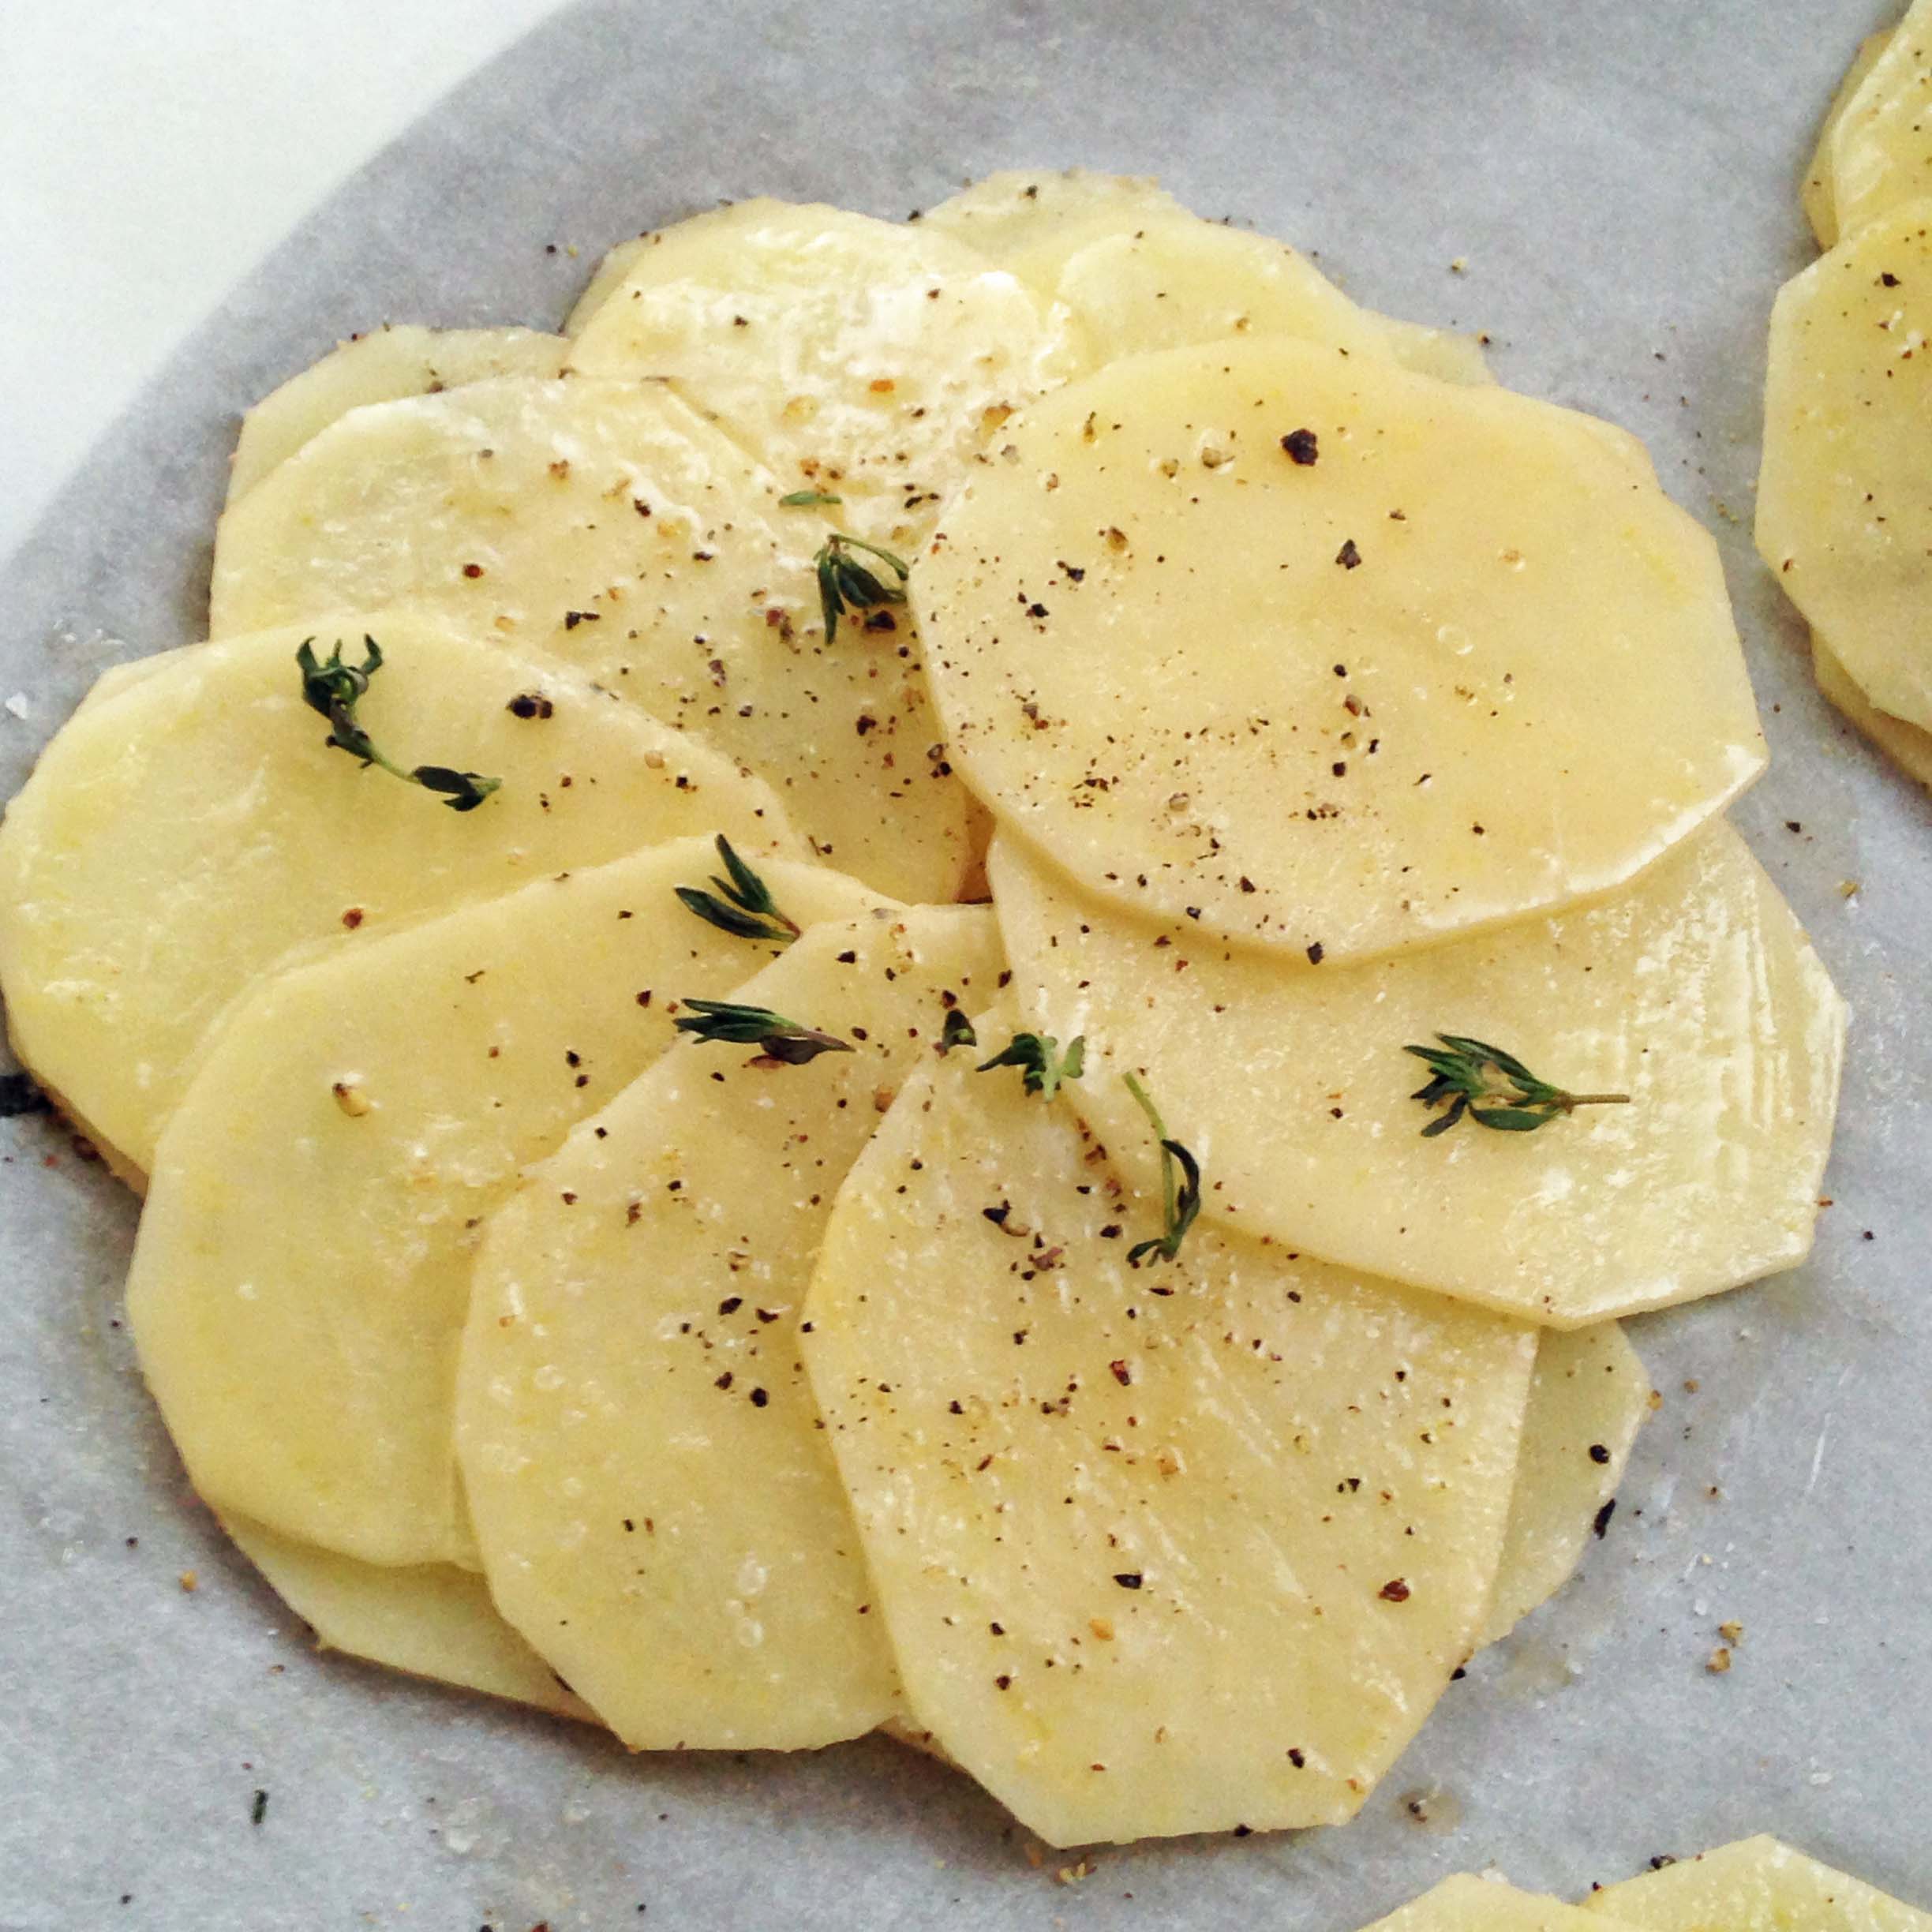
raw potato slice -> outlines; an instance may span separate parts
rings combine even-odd
[[[1603,1915],[1586,1918],[1582,1910],[1549,1897],[1524,1893],[1504,1883],[1473,1875],[1459,1875],[1447,1878],[1420,1897],[1368,1928],[1364,1932],[1616,1932]]]
[[[572,866],[594,864],[670,837],[722,830],[749,858],[776,849],[803,854],[772,792],[719,754],[599,691],[553,661],[463,642],[433,623],[395,615],[358,620],[343,640],[356,662],[365,625],[380,631],[386,659],[358,711],[376,743],[406,762],[428,758],[502,777],[501,789],[465,814],[324,745],[325,722],[304,706],[294,655],[302,630],[279,631],[167,653],[112,699],[83,709],[51,742],[0,827],[0,970],[13,1044],[23,1062],[130,1169],[145,1171],[212,1021],[253,978],[301,945],[365,940],[384,924],[474,903]],[[511,704],[533,695],[544,702],[524,717]]]
[[[912,586],[953,761],[994,810],[1103,894],[1128,907],[1336,964],[1500,924],[1615,889],[1712,816],[1763,769],[1765,750],[1712,539],[1573,414],[1500,390],[1457,387],[1278,337],[1133,357],[1040,403],[1007,431],[1017,459],[980,471],[952,506]],[[1318,436],[1317,461],[1292,460],[1282,442],[1305,428]]]
[[[927,908],[817,928],[732,996],[862,1042],[802,1066],[762,1067],[743,1049],[690,1043],[667,1055],[537,1169],[493,1222],[478,1258],[460,1376],[458,1440],[468,1494],[491,1586],[504,1612],[632,1747],[813,1747],[871,1729],[897,1709],[897,1680],[854,1527],[798,1357],[798,1313],[835,1190],[878,1123],[879,1103],[938,1042],[945,1000],[987,997],[1002,964],[994,919],[985,909]]]
[[[1209,1176],[1204,1211],[1334,1260],[1566,1328],[1714,1292],[1797,1264],[1809,1249],[1835,1106],[1844,1009],[1796,921],[1735,832],[1720,822],[1613,900],[1481,937],[1339,972],[1226,946],[1185,923],[1169,929],[1122,916],[1009,840],[995,845],[990,868],[1018,1002],[1029,1024],[1062,1039],[1086,1035],[1090,1070],[1074,1102],[1139,1178],[1151,1173],[1140,1118],[1117,1075],[1133,1068]],[[1421,1136],[1430,1117],[1410,1097],[1427,1076],[1402,1050],[1443,1031],[1493,1042],[1571,1091],[1628,1091],[1633,1104],[1589,1107],[1529,1134],[1490,1131],[1466,1121],[1437,1139]]]
[[[1909,203],[1932,197],[1932,0],[1915,0],[1837,119],[1829,144],[1831,192],[1838,235],[1850,236],[1870,221],[1890,215]]]
[[[806,1361],[857,1517],[914,1721],[1032,1829],[1055,1844],[1345,1820],[1407,1742],[1476,1642],[1499,1559],[1535,1342],[1526,1327],[1197,1225],[1175,1263],[1129,1267],[1129,1247],[1160,1226],[1156,1200],[1118,1190],[1066,1105],[1027,1095],[1012,1069],[980,1073],[958,1052],[914,1075],[840,1193],[807,1305]],[[983,1043],[1005,1039],[1006,1020],[980,1024]]]
[[[307,370],[288,380],[246,413],[232,460],[227,500],[236,502],[271,470],[354,407],[436,391],[481,380],[510,376],[556,377],[570,346],[563,338],[521,328],[436,331],[415,325],[388,325],[348,339]]]
[[[678,998],[726,989],[769,951],[724,934],[678,905],[675,887],[702,883],[717,862],[704,841],[686,841],[548,881],[268,979],[229,1015],[160,1144],[128,1287],[129,1315],[144,1371],[199,1492],[219,1510],[237,1510],[282,1533],[379,1564],[477,1561],[459,1496],[451,1436],[456,1357],[481,1219],[509,1196],[520,1169],[552,1153],[571,1125],[629,1083],[668,1043]],[[759,868],[780,903],[799,922],[851,916],[868,898],[854,882],[818,868],[774,862]]]
[[[1926,458],[1932,428],[1932,198],[1893,211],[1856,231],[1781,290],[1773,312],[1767,375],[1765,430],[1756,529],[1758,548],[1784,589],[1874,706],[1925,730],[1932,724],[1932,491]]]
[[[1607,1323],[1570,1332],[1546,1331],[1540,1339],[1503,1558],[1481,1641],[1497,1642],[1556,1592],[1573,1574],[1593,1533],[1603,1535],[1635,1437],[1650,1410],[1650,1383],[1642,1364],[1616,1323]]]
[[[1155,218],[1193,219],[1185,208],[1151,177],[1126,177],[1076,168],[1063,170],[998,172],[971,185],[916,218],[920,230],[952,236],[1024,282],[1043,300],[1053,300],[1065,264],[1080,250],[1108,237],[1131,234]]]
[[[1833,186],[1833,152],[1834,139],[1841,121],[1871,69],[1892,38],[1889,30],[1871,34],[1862,42],[1829,108],[1801,189],[1800,201],[1820,248],[1829,249],[1840,238]]]
[[[790,491],[804,485],[839,494],[841,526],[881,541],[914,546],[1007,414],[1074,373],[1065,333],[1016,279],[950,237],[823,207],[757,199],[661,230],[622,286],[582,328],[571,365],[589,376],[669,378],[761,455]]]
[[[1843,715],[1913,778],[1932,788],[1932,732],[1886,713],[1872,705],[1821,636],[1813,633],[1814,672],[1822,692]]]
[[[1589,1895],[1587,1908],[1644,1932],[1932,1932],[1932,1912],[1918,1910],[1765,1835],[1676,1862]]]
[[[653,244],[653,233],[646,232],[615,245],[605,253],[566,319],[563,332],[566,337],[575,339],[609,297],[621,287],[643,252]]]
[[[830,528],[815,509],[781,507],[777,481],[662,384],[575,378],[560,382],[502,381],[360,411],[319,436],[221,522],[212,597],[216,634],[402,602],[431,610],[473,636],[548,650],[665,720],[715,744],[771,782],[826,859],[894,897],[949,900],[968,863],[964,793],[945,764],[915,646],[902,618],[877,632],[856,619],[826,647],[812,556]]]
[[[321,1648],[346,1653],[419,1677],[445,1682],[592,1723],[596,1718],[496,1613],[481,1578],[450,1564],[379,1567],[284,1537],[230,1512],[223,1516],[223,1527],[280,1597],[313,1630]]]

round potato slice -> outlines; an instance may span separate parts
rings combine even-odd
[[[746,1050],[692,1042],[668,1054],[537,1170],[492,1224],[478,1257],[459,1379],[458,1446],[485,1569],[503,1611],[632,1747],[810,1748],[870,1730],[899,1708],[892,1661],[851,1517],[798,1357],[799,1310],[833,1195],[895,1086],[938,1044],[947,1002],[988,997],[1001,968],[995,923],[986,909],[923,908],[815,928],[733,996],[856,1042],[799,1066],[762,1063]]]
[[[582,326],[571,365],[588,376],[670,378],[758,454],[790,490],[805,486],[838,495],[841,526],[880,542],[914,544],[1011,410],[1073,373],[1071,347],[1061,329],[1021,283],[949,236],[823,207],[756,199],[660,230],[637,257],[627,280]]]
[[[1014,459],[980,471],[954,502],[912,586],[953,759],[994,811],[1110,900],[1334,965],[1503,923],[1614,889],[1706,820],[1762,769],[1765,751],[1713,544],[1595,429],[1568,412],[1498,390],[1451,385],[1280,337],[1134,357],[1043,402],[1008,429]]]
[[[567,338],[575,338],[608,298],[623,286],[642,252],[653,244],[653,233],[648,231],[615,245],[605,254],[566,319],[563,332]]]
[[[1932,732],[1893,717],[1873,706],[1823,638],[1815,631],[1813,635],[1814,672],[1821,691],[1841,713],[1910,776],[1927,787],[1932,787]]]
[[[1839,240],[1839,227],[1833,186],[1833,148],[1838,127],[1864,80],[1892,38],[1889,30],[1871,34],[1862,42],[1828,109],[1801,189],[1800,200],[1819,247],[1829,249]]]
[[[562,337],[519,328],[438,331],[413,325],[386,325],[349,339],[311,367],[285,383],[245,414],[231,463],[227,500],[234,503],[271,470],[349,410],[366,405],[437,391],[477,380],[511,376],[556,377],[569,348]]]
[[[1851,236],[1868,222],[1889,215],[1908,203],[1932,197],[1932,0],[1915,0],[1881,48],[1832,129],[1829,151],[1832,200],[1838,237]]]
[[[1630,1880],[1598,1889],[1585,1900],[1589,1911],[1645,1932],[1932,1932],[1932,1913],[1916,1909],[1765,1835],[1664,1864]]]
[[[1602,1915],[1586,1918],[1582,1910],[1548,1896],[1524,1893],[1497,1880],[1467,1874],[1447,1878],[1424,1895],[1368,1928],[1364,1932],[1616,1932]]]
[[[1054,299],[1065,264],[1084,248],[1110,237],[1132,234],[1153,219],[1195,219],[1152,178],[1118,176],[1078,167],[1061,170],[997,172],[972,184],[915,219],[919,230],[952,237],[1018,277],[1045,300]]]
[[[1615,1496],[1637,1435],[1651,1410],[1650,1380],[1618,1324],[1605,1323],[1571,1332],[1545,1331],[1539,1342],[1503,1557],[1482,1637],[1485,1644],[1499,1640],[1555,1593],[1574,1574],[1593,1534],[1601,1538],[1608,1529]]]
[[[855,617],[826,640],[813,558],[830,529],[816,508],[781,506],[775,480],[661,384],[571,380],[489,383],[356,412],[318,437],[222,519],[213,581],[216,634],[406,601],[480,637],[549,650],[663,718],[720,747],[771,782],[827,861],[899,897],[951,899],[968,863],[965,797],[945,761],[910,627],[889,609]]]
[[[451,1433],[457,1351],[481,1219],[511,1193],[520,1169],[555,1151],[570,1127],[627,1085],[669,1042],[680,998],[727,988],[770,951],[691,915],[674,897],[679,886],[702,886],[717,862],[705,841],[684,841],[534,885],[267,979],[230,1013],[159,1147],[128,1287],[129,1315],[144,1369],[199,1492],[219,1511],[237,1510],[273,1531],[378,1564],[477,1561],[459,1495]],[[770,862],[760,875],[796,922],[850,915],[869,901],[856,883],[817,867]]]
[[[956,1053],[913,1076],[840,1193],[807,1304],[806,1363],[860,1528],[915,1724],[1042,1837],[1058,1845],[1226,1829],[1305,1826],[1350,1817],[1425,1717],[1477,1640],[1502,1546],[1534,1341],[1524,1325],[1291,1256],[1279,1247],[1196,1226],[1174,1261],[1131,1266],[1129,1249],[1161,1229],[1158,1198],[1121,1190],[1065,1102],[1027,1094],[1017,1073]],[[1006,1031],[982,1023],[981,1051]]]
[[[777,849],[804,856],[773,794],[724,757],[539,656],[469,643],[426,620],[391,613],[318,640],[361,663],[364,627],[379,633],[386,655],[356,713],[378,747],[404,761],[431,758],[503,780],[480,807],[461,813],[324,743],[328,726],[303,703],[296,628],[194,647],[157,657],[114,698],[82,709],[51,743],[0,827],[0,975],[15,1051],[129,1171],[147,1170],[162,1125],[180,1098],[211,1022],[255,975],[307,944],[361,944],[385,925],[488,898],[567,867],[600,863],[668,837],[723,830],[749,857]]]
[[[1932,727],[1932,498],[1926,457],[1932,425],[1932,197],[1890,212],[1856,230],[1780,290],[1773,312],[1756,536],[1758,550],[1786,591],[1874,706],[1924,730]]]
[[[1150,1173],[1140,1117],[1118,1074],[1136,1071],[1208,1175],[1203,1211],[1315,1254],[1564,1328],[1720,1290],[1798,1263],[1809,1250],[1834,1114],[1844,1020],[1843,1005],[1791,912],[1732,829],[1711,826],[1618,897],[1559,916],[1339,972],[1225,945],[1184,921],[1168,927],[1124,916],[1009,840],[996,844],[989,867],[1021,1013],[1040,1032],[1086,1038],[1091,1067],[1074,1102],[1138,1177]],[[1630,1104],[1586,1106],[1530,1133],[1492,1131],[1469,1119],[1431,1137],[1421,1130],[1447,1118],[1411,1098],[1428,1072],[1404,1047],[1435,1045],[1439,1032],[1492,1042],[1571,1093],[1628,1093]]]
[[[283,1537],[230,1512],[222,1518],[223,1527],[280,1597],[313,1630],[321,1649],[338,1650],[420,1677],[452,1684],[594,1723],[592,1713],[497,1615],[481,1577],[451,1564],[390,1567],[372,1565]]]

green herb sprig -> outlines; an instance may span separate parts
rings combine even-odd
[[[1156,1255],[1170,1263],[1176,1259],[1184,1238],[1196,1219],[1201,1205],[1200,1170],[1197,1160],[1184,1144],[1170,1136],[1156,1106],[1136,1076],[1131,1071],[1122,1075],[1123,1082],[1152,1125],[1162,1152],[1162,1178],[1164,1226],[1162,1236],[1136,1244],[1127,1253],[1129,1265],[1138,1268],[1147,1257]]]
[[[441,795],[449,808],[461,812],[473,811],[500,786],[502,780],[441,766],[401,766],[380,751],[355,717],[355,709],[384,660],[374,638],[365,635],[365,660],[358,666],[345,662],[339,639],[326,662],[316,657],[313,638],[305,640],[296,653],[305,703],[328,720],[331,728],[326,743],[359,759],[365,769],[373,765],[399,779]]]
[[[691,1012],[675,1021],[675,1029],[708,1043],[747,1044],[758,1046],[766,1061],[782,1065],[803,1065],[824,1053],[856,1051],[852,1045],[829,1033],[810,1028],[767,1009],[689,998],[682,1002]]]
[[[1435,1137],[1453,1128],[1466,1114],[1479,1125],[1497,1131],[1530,1133],[1585,1106],[1628,1104],[1631,1096],[1621,1093],[1572,1093],[1541,1079],[1511,1054],[1473,1038],[1437,1033],[1438,1047],[1407,1045],[1403,1050],[1425,1061],[1434,1076],[1410,1097],[1431,1110],[1447,1103],[1447,1110],[1421,1129],[1424,1137]]]
[[[1053,1099],[1063,1082],[1080,1078],[1084,1072],[1085,1047],[1084,1036],[1076,1036],[1062,1052],[1055,1037],[1024,1032],[1016,1034],[1006,1047],[975,1069],[982,1073],[1009,1065],[1020,1068],[1024,1092]]]
[[[910,564],[891,552],[843,533],[833,533],[814,558],[820,593],[826,638],[829,644],[835,639],[841,614],[903,604],[907,601],[904,586],[910,574]],[[853,553],[860,551],[877,560],[897,576],[897,584],[889,583]]]
[[[727,877],[711,876],[716,893],[684,886],[675,888],[676,896],[690,912],[732,936],[788,946],[800,935],[801,927],[778,907],[763,878],[738,856],[726,837],[720,834],[714,843]]]

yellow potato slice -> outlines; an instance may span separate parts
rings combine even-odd
[[[437,331],[416,325],[387,325],[349,339],[309,369],[285,383],[245,414],[231,463],[227,500],[234,503],[278,464],[352,409],[500,376],[558,376],[569,347],[562,337],[519,328]]]
[[[1840,113],[1831,134],[1829,150],[1831,193],[1838,236],[1852,236],[1863,226],[1932,196],[1932,0],[1914,0]]]
[[[1874,705],[1921,728],[1932,728],[1932,489],[1927,489],[1926,453],[1932,423],[1932,197],[1892,211],[1858,229],[1781,290],[1773,310],[1756,537],[1759,551],[1786,591]]]
[[[1829,249],[1839,240],[1839,227],[1833,186],[1833,148],[1838,127],[1865,79],[1892,38],[1889,30],[1872,34],[1862,41],[1829,107],[1801,189],[1800,198],[1807,220],[1821,248]]]
[[[302,630],[281,631],[166,653],[113,699],[82,710],[52,741],[0,827],[0,970],[10,1035],[19,1058],[131,1169],[145,1170],[215,1017],[256,975],[299,947],[328,940],[356,945],[385,925],[485,899],[570,866],[594,864],[668,837],[722,830],[746,854],[804,852],[772,792],[719,754],[598,691],[553,661],[463,642],[435,623],[396,615],[358,620],[343,640],[356,662],[365,625],[379,632],[387,655],[357,713],[378,745],[406,762],[427,759],[502,777],[501,789],[465,814],[324,745],[326,722],[304,706],[294,655]]]
[[[1447,1878],[1420,1897],[1368,1928],[1364,1932],[1615,1932],[1603,1915],[1586,1918],[1581,1909],[1547,1896],[1527,1893],[1497,1881],[1466,1874]]]
[[[313,1630],[321,1649],[341,1651],[414,1676],[444,1682],[591,1723],[596,1717],[497,1615],[481,1577],[450,1564],[390,1567],[373,1565],[283,1537],[245,1518],[229,1512],[222,1526],[279,1597]]]
[[[914,545],[1007,414],[1073,373],[1065,335],[1017,279],[948,235],[822,207],[757,199],[665,229],[637,259],[627,280],[582,327],[571,365],[588,376],[669,378],[761,455],[788,491],[805,485],[839,494],[841,526],[880,541]]]
[[[923,908],[816,927],[732,997],[860,1041],[803,1066],[760,1066],[747,1049],[691,1043],[667,1055],[535,1170],[492,1224],[478,1257],[459,1376],[459,1450],[486,1571],[502,1609],[632,1747],[813,1747],[871,1729],[897,1708],[897,1680],[857,1537],[798,1357],[799,1309],[836,1189],[878,1123],[879,1103],[939,1041],[945,1002],[988,997],[1002,964],[994,922],[985,909]]]
[[[1021,1012],[1041,1032],[1088,1039],[1091,1073],[1074,1102],[1139,1179],[1151,1173],[1140,1117],[1118,1075],[1133,1069],[1210,1178],[1203,1211],[1334,1260],[1565,1328],[1712,1293],[1797,1264],[1809,1249],[1835,1109],[1844,1006],[1788,907],[1733,829],[1713,826],[1622,895],[1580,911],[1346,971],[1294,965],[1218,942],[1184,922],[1170,929],[1123,916],[1009,840],[996,844],[989,867]],[[1571,1092],[1628,1091],[1632,1104],[1588,1107],[1528,1134],[1490,1131],[1467,1121],[1435,1139],[1420,1133],[1432,1118],[1410,1096],[1428,1076],[1402,1050],[1443,1032],[1492,1042]]]
[[[1878,710],[1868,699],[1821,635],[1813,633],[1814,672],[1821,691],[1840,713],[1910,776],[1927,787],[1932,787],[1932,732]]]
[[[1672,1863],[1591,1893],[1586,1908],[1643,1932],[1932,1932],[1932,1913],[1915,1908],[1766,1836],[1759,1836]]]
[[[952,237],[1018,277],[1044,300],[1054,300],[1065,263],[1091,243],[1137,230],[1151,219],[1194,218],[1151,177],[1118,176],[1078,167],[1063,170],[1004,170],[975,182],[915,218],[919,229]]]
[[[728,988],[770,949],[724,934],[677,904],[676,887],[702,884],[717,863],[704,841],[681,841],[458,911],[265,980],[230,1013],[159,1144],[128,1287],[129,1315],[144,1369],[198,1492],[219,1511],[237,1510],[276,1532],[375,1563],[477,1563],[459,1491],[451,1436],[456,1359],[481,1220],[510,1194],[520,1169],[552,1153],[571,1127],[627,1084],[668,1043],[680,997]],[[759,868],[780,903],[799,923],[851,915],[868,900],[857,884],[822,869],[774,861]]]
[[[672,724],[706,739],[769,781],[826,859],[895,897],[950,899],[968,863],[964,788],[949,777],[909,627],[888,610],[876,631],[856,616],[826,646],[812,556],[830,528],[817,509],[781,506],[776,481],[661,384],[575,378],[555,383],[504,380],[358,411],[318,437],[222,519],[212,597],[216,634],[407,601],[481,637],[551,651]]]
[[[1545,1331],[1539,1342],[1503,1557],[1482,1637],[1485,1643],[1499,1640],[1556,1592],[1573,1575],[1593,1534],[1603,1536],[1636,1435],[1650,1411],[1650,1382],[1641,1361],[1616,1323],[1606,1323],[1569,1332]]]
[[[580,335],[590,318],[624,283],[642,253],[653,243],[653,232],[648,231],[615,245],[603,256],[592,276],[571,310],[564,325],[563,335],[573,339]]]
[[[980,471],[953,505],[912,586],[953,761],[993,809],[1108,899],[1334,964],[1515,920],[1615,889],[1703,823],[1762,770],[1764,747],[1713,544],[1573,414],[1499,390],[1454,386],[1279,338],[1215,344],[1124,361],[1039,404],[1008,429],[1015,460]],[[1306,428],[1318,437],[1316,462],[1294,460],[1282,442]]]
[[[1157,1200],[1120,1189],[1065,1102],[1028,1095],[1013,1069],[974,1071],[975,1054],[953,1054],[910,1078],[839,1196],[806,1307],[805,1359],[859,1524],[914,1723],[1043,1838],[1061,1844],[1228,1829],[1295,1827],[1346,1819],[1410,1739],[1476,1642],[1499,1560],[1535,1342],[1524,1325],[1292,1256],[1280,1249],[1197,1225],[1174,1263],[1131,1267],[1129,1247],[1160,1230]],[[979,1053],[1005,1038],[1005,1022],[981,1022]]]

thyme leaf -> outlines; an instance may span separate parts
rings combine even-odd
[[[1136,1244],[1127,1253],[1129,1265],[1138,1268],[1147,1257],[1157,1256],[1170,1263],[1176,1259],[1183,1241],[1198,1215],[1201,1204],[1200,1170],[1197,1161],[1186,1146],[1169,1136],[1160,1114],[1136,1076],[1131,1071],[1123,1075],[1123,1082],[1153,1127],[1162,1152],[1162,1179],[1164,1227],[1161,1236]]]
[[[785,1065],[803,1065],[823,1053],[856,1051],[851,1043],[765,1009],[693,998],[682,1002],[691,1012],[675,1020],[675,1029],[708,1043],[755,1045],[767,1061]]]
[[[1055,1037],[1024,1032],[1016,1034],[1006,1047],[975,1069],[983,1073],[1009,1065],[1021,1069],[1024,1089],[1028,1094],[1039,1094],[1050,1101],[1064,1082],[1080,1078],[1084,1071],[1085,1044],[1084,1036],[1076,1036],[1062,1052]]]
[[[814,562],[819,588],[826,642],[834,641],[841,615],[906,602],[904,586],[910,575],[910,565],[894,553],[848,534],[834,532],[815,554]],[[889,583],[854,554],[859,551],[876,559],[897,577],[897,583]]]
[[[1421,1131],[1425,1137],[1437,1137],[1457,1125],[1465,1116],[1492,1131],[1530,1133],[1585,1106],[1628,1104],[1631,1096],[1621,1093],[1572,1093],[1540,1078],[1511,1054],[1473,1038],[1437,1033],[1438,1046],[1407,1045],[1403,1050],[1421,1059],[1430,1068],[1432,1078],[1410,1096],[1428,1109],[1447,1108]]]
[[[779,500],[781,507],[817,507],[842,504],[843,500],[838,494],[805,487],[784,495]]]
[[[732,936],[788,946],[799,935],[802,928],[778,907],[763,879],[737,855],[728,840],[721,833],[714,842],[727,877],[711,877],[716,893],[684,886],[674,888],[676,897],[694,915]]]
[[[942,1055],[958,1046],[976,1046],[978,1040],[975,1029],[961,1009],[953,1007],[945,1013],[939,1050]]]

